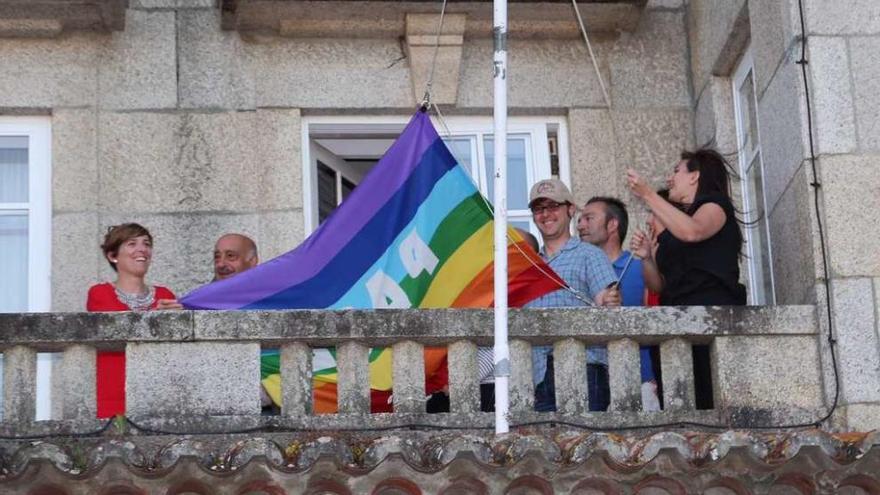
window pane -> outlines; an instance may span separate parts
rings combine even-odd
[[[28,136],[0,136],[0,202],[28,202]]]
[[[354,183],[344,177],[341,178],[342,198],[343,201],[349,196],[356,186]]]
[[[757,144],[758,134],[756,112],[756,102],[753,78],[753,72],[750,70],[740,87],[738,96],[742,113],[743,125],[742,133],[744,142],[741,145],[743,150],[749,152],[753,151]]]
[[[527,137],[523,136],[508,137],[508,144],[507,148],[508,158],[507,176],[508,190],[507,204],[509,210],[528,209],[528,196],[529,186],[527,182],[526,165],[527,167],[526,144]],[[487,195],[490,202],[494,202],[494,141],[492,137],[486,137],[484,143],[487,184]]]
[[[23,312],[28,310],[28,216],[22,214],[0,215],[0,278],[3,282],[0,286],[0,312]]]
[[[444,138],[445,143],[459,164],[461,164],[473,177],[473,168],[472,164],[473,160],[472,153],[472,145],[474,138],[472,137],[457,137],[455,138]]]
[[[755,304],[773,304],[774,298],[771,275],[768,227],[764,202],[761,157],[758,153],[749,167],[749,172],[747,176],[747,191],[749,202],[749,210],[745,214],[750,223],[747,227],[748,231],[749,245],[748,250],[755,280],[751,283],[754,293],[753,299]]]
[[[527,220],[509,219],[508,224],[511,227],[520,229],[526,232],[530,232],[530,222]]]
[[[335,209],[337,205],[336,176],[335,171],[318,160],[317,166],[318,194],[318,203],[319,223],[322,223]]]

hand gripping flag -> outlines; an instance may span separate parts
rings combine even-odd
[[[433,127],[425,111],[416,114],[389,150],[344,202],[298,248],[236,276],[198,288],[180,300],[188,309],[333,309],[491,307],[493,303],[493,214],[463,167],[459,165]],[[508,304],[514,308],[560,287],[563,283],[513,228],[508,231]],[[336,356],[331,349],[316,350],[314,360],[315,412],[335,412]],[[374,349],[369,356],[374,410],[385,409],[378,406],[391,391],[390,349]],[[280,403],[277,353],[263,356],[263,383],[275,402]],[[445,365],[445,350],[426,349],[426,372],[429,382]]]

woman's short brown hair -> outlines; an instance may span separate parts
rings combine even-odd
[[[116,256],[121,245],[125,242],[136,237],[142,236],[146,236],[151,244],[153,240],[151,235],[147,229],[141,225],[136,223],[127,223],[109,227],[101,247],[105,257],[113,270],[117,271],[116,265],[109,260],[108,256]]]

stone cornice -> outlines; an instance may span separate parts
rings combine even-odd
[[[105,32],[125,30],[125,11],[128,5],[128,0],[0,0],[0,37],[30,37],[43,38],[59,36],[63,32],[72,30]]]
[[[405,14],[438,14],[438,2],[412,1],[311,0],[307,1],[273,0],[221,0],[223,29],[245,32],[268,32],[290,37],[326,37],[363,38],[400,37],[406,34]],[[509,37],[514,38],[578,38],[581,34],[570,2],[555,1],[514,1],[508,6],[509,18]],[[647,0],[583,1],[578,4],[587,29],[593,32],[608,32],[633,31],[636,27]],[[467,16],[466,37],[491,37],[493,13],[491,1],[454,1],[447,6],[448,14],[463,14]]]

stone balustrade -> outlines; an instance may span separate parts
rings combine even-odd
[[[476,346],[492,346],[492,310],[352,310],[344,311],[283,311],[0,314],[0,347],[4,360],[1,434],[19,436],[82,431],[102,425],[95,417],[95,361],[98,350],[125,349],[127,358],[126,387],[127,416],[143,427],[174,433],[236,431],[252,428],[303,429],[380,429],[420,425],[460,429],[492,428],[494,415],[480,412]],[[603,429],[697,422],[735,428],[813,422],[825,412],[819,354],[820,336],[813,306],[781,306],[757,308],[655,308],[510,310],[511,424],[520,425],[547,422],[574,423]],[[336,347],[339,414],[312,414],[312,347]],[[425,414],[423,356],[424,346],[448,347],[450,414]],[[394,414],[369,414],[368,355],[371,347],[393,347]],[[531,351],[533,344],[554,346],[557,413],[534,413]],[[587,412],[586,345],[607,345],[612,402],[607,412]],[[259,371],[260,350],[280,348],[283,405],[280,416],[260,416]],[[664,411],[642,412],[640,392],[639,345],[660,345]],[[36,352],[58,352],[62,356],[52,375],[52,421],[35,421]],[[695,410],[692,344],[710,344],[715,410]]]

